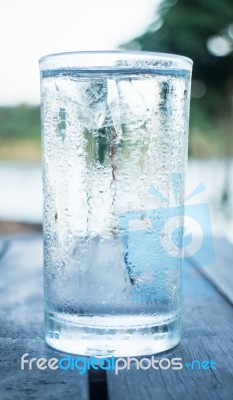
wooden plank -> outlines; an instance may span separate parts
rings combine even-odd
[[[41,235],[15,237],[10,241],[1,240],[1,253],[0,271],[1,275],[0,292],[0,359],[0,398],[10,400],[35,399],[56,400],[61,398],[65,400],[76,399],[85,400],[89,398],[88,389],[87,373],[81,376],[75,371],[64,371],[60,369],[54,371],[49,369],[43,370],[35,368],[31,370],[20,370],[21,354],[28,353],[28,358],[34,357],[39,358],[44,357],[48,359],[54,357],[59,359],[62,355],[45,346],[43,338],[43,278],[42,241]],[[5,245],[6,251],[2,251]],[[5,243],[9,244],[6,248]]]
[[[12,242],[0,242],[0,253],[2,257],[0,265],[1,276],[0,289],[0,340],[1,356],[0,371],[1,377],[0,392],[3,399],[47,399],[72,398],[88,399],[87,374],[80,376],[72,371],[20,371],[20,356],[26,352],[32,357],[57,357],[61,356],[44,346],[42,329],[43,323],[42,259],[42,246],[41,235],[32,236],[17,238]],[[108,391],[110,399],[158,399],[179,399],[187,396],[191,399],[198,399],[207,398],[227,400],[233,398],[232,354],[232,336],[231,327],[233,322],[232,307],[214,288],[206,298],[199,296],[185,298],[183,321],[183,334],[181,344],[173,350],[166,353],[166,358],[181,357],[184,363],[197,359],[213,359],[217,364],[217,370],[192,370],[185,368],[181,371],[166,370],[158,371],[152,369],[138,372],[134,366],[128,371],[121,371],[117,377],[112,371],[108,373]],[[194,281],[200,277],[198,270],[193,268]],[[202,276],[201,281],[206,281]]]
[[[208,266],[202,266],[199,260],[196,258],[196,266],[199,270],[217,289],[221,293],[233,304],[233,245],[224,238],[217,238],[214,240],[215,254],[215,264]]]
[[[29,354],[28,359],[35,357],[38,359],[42,357],[49,359],[54,357],[59,359],[62,355],[46,347],[42,339],[38,338],[14,338],[0,338],[0,352],[1,356],[0,369],[0,375],[1,379],[0,386],[0,398],[6,400],[22,400],[26,399],[35,400],[39,399],[52,400],[62,399],[67,400],[76,399],[87,400],[88,396],[87,375],[80,376],[76,371],[68,371],[59,369],[55,370],[46,369],[42,371],[34,366],[32,370],[26,369],[21,371],[21,356],[25,353]]]
[[[113,371],[108,371],[107,375],[110,400],[115,400],[124,398],[128,400],[170,399],[181,399],[187,397],[194,400],[205,399],[220,399],[229,400],[233,398],[233,379],[232,366],[233,360],[232,351],[233,335],[232,331],[233,321],[232,305],[228,300],[232,278],[232,265],[233,259],[232,246],[224,240],[215,240],[216,254],[216,266],[208,266],[209,275],[204,269],[186,265],[184,273],[184,299],[182,323],[183,331],[181,343],[174,349],[155,357],[160,358],[166,357],[170,359],[174,357],[182,358],[183,364],[189,363],[193,360],[214,360],[216,364],[216,370],[194,370],[185,367],[179,371],[174,371],[170,369],[157,371],[152,368],[138,371],[135,364],[128,370],[121,370],[117,377]],[[207,276],[200,275],[200,271]],[[225,284],[228,280],[229,285]],[[211,283],[208,279],[210,276]]]
[[[28,338],[43,337],[43,270],[42,247],[41,235],[33,235],[35,236],[17,237],[13,241],[8,240],[7,250],[7,254],[3,254],[0,264],[1,273],[0,294],[0,337],[17,338],[17,337]]]
[[[109,391],[109,400],[116,400],[123,399],[132,400],[183,399],[187,398],[191,400],[210,399],[215,400],[230,400],[233,398],[232,347],[233,337],[232,333],[233,319],[232,307],[228,302],[217,293],[210,298],[203,299],[197,298],[185,298],[183,317],[183,331],[181,343],[176,348],[161,355],[157,355],[156,358],[161,358],[165,357],[171,359],[174,357],[182,358],[183,364],[189,363],[194,360],[212,360],[216,362],[216,370],[194,370],[184,367],[181,371],[167,370],[155,370],[151,368],[145,371],[136,369],[136,364],[129,369],[120,371],[117,377],[113,371],[108,371],[107,375],[107,379]]]

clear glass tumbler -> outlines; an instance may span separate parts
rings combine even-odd
[[[184,180],[187,157],[190,86],[192,63],[190,59],[175,55],[143,52],[76,52],[45,56],[40,60],[43,146],[44,214],[45,335],[47,343],[54,348],[70,353],[83,355],[112,356],[148,355],[164,351],[176,345],[180,338],[180,316]]]

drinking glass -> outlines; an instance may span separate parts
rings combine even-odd
[[[83,355],[112,356],[148,355],[164,351],[176,345],[180,338],[180,320],[183,210],[185,173],[187,157],[190,87],[192,60],[181,56],[148,52],[113,52],[78,52],[49,55],[40,59],[41,83],[41,105],[43,149],[44,215],[44,272],[45,294],[45,337],[48,344],[56,349],[70,353]]]

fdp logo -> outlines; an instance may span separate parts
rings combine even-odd
[[[184,269],[183,277],[185,280],[184,293],[187,297],[189,295],[202,296],[209,296],[210,290],[209,283],[205,284],[204,280],[200,278],[195,280],[195,287],[189,283],[189,279],[190,265],[208,266],[214,264],[214,250],[209,209],[208,204],[206,203],[183,205],[174,204],[170,206],[167,198],[155,188],[151,186],[148,192],[158,197],[166,204],[162,207],[148,210],[128,212],[120,215],[119,223],[122,237],[125,261],[130,279],[132,284],[135,284],[136,292],[136,300],[139,300],[144,293],[148,293],[151,300],[152,296],[151,286],[154,286],[154,296],[156,296],[156,281],[160,281],[160,288],[161,296],[163,296],[165,287],[161,287],[165,285],[169,278],[173,277],[173,284],[176,285],[176,277],[183,261]],[[173,174],[171,178],[173,185],[173,198],[179,202],[179,196],[181,181],[181,174]],[[186,198],[186,202],[206,189],[202,183],[201,184]]]

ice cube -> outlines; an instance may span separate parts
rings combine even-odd
[[[140,127],[145,123],[148,118],[148,108],[141,89],[140,91],[130,77],[125,79],[118,79],[116,82],[118,93],[118,100],[120,109],[121,119],[121,124]]]
[[[99,129],[111,123],[107,115],[108,111],[107,100],[107,84],[106,79],[88,79],[69,77],[63,77],[57,80],[56,87],[57,91],[60,98],[64,99],[65,102],[73,102],[76,106],[76,110],[80,122],[83,127],[90,131]]]

